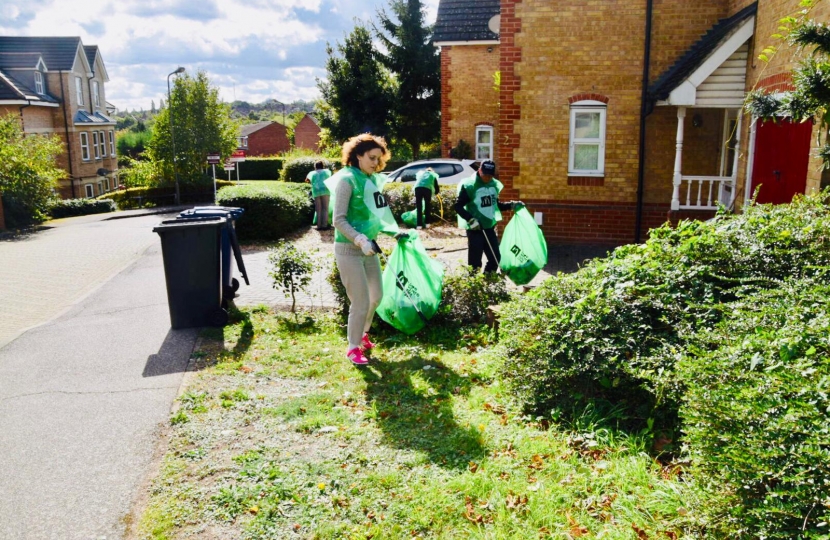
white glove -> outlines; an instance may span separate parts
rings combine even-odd
[[[354,243],[363,251],[364,255],[369,256],[375,255],[376,253],[373,246],[371,241],[364,235],[360,233],[355,239]]]
[[[476,218],[473,218],[468,221],[468,225],[470,230],[480,230],[481,226],[479,222]]]

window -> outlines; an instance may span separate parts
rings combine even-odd
[[[100,130],[99,135],[99,139],[100,153],[102,158],[106,157],[107,154],[106,149],[106,143],[105,132]]]
[[[461,168],[460,166],[446,163],[440,163],[438,164],[434,164],[432,167],[435,173],[441,178],[448,177],[458,173],[461,170],[456,170],[456,167]]]
[[[96,107],[100,107],[99,85],[98,81],[93,81],[92,87],[93,93],[93,102]]]
[[[93,131],[92,134],[92,144],[94,152],[94,155],[95,159],[100,159],[99,149],[98,142],[98,132]]]
[[[94,197],[94,186],[91,184],[85,184],[85,188],[86,198],[90,198]]]
[[[43,79],[42,73],[39,71],[35,71],[34,74],[35,89],[37,94],[44,94],[44,90]]]
[[[606,104],[596,101],[579,101],[571,105],[570,114],[569,174],[573,175],[594,176],[600,176],[604,174],[604,162],[606,119]]]
[[[116,153],[116,151],[114,143],[114,131],[110,130],[109,133],[109,139],[111,155],[113,157],[115,157]]]
[[[104,188],[105,192],[109,192],[110,190],[110,183],[108,178],[105,178],[104,181]]]
[[[76,100],[79,107],[84,105],[83,95],[82,80],[80,77],[76,77],[75,80]]]
[[[243,136],[238,138],[238,147],[241,148],[247,148],[248,146],[248,136]]]
[[[476,127],[476,160],[484,160],[493,159],[493,127],[491,126],[481,125]]]
[[[88,133],[82,132],[80,135],[80,140],[82,156],[83,161],[90,161],[90,154]]]

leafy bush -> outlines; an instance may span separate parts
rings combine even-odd
[[[159,187],[164,181],[161,171],[156,162],[141,160],[136,160],[129,157],[124,158],[124,166],[119,171],[119,177],[123,185],[129,188],[140,187]]]
[[[682,222],[674,229],[667,226],[654,230],[646,244],[620,247],[607,259],[596,260],[575,274],[553,276],[532,292],[504,307],[501,328],[503,349],[509,360],[504,374],[527,409],[541,411],[599,397],[628,406],[642,419],[659,416],[670,427],[682,398],[685,382],[674,369],[677,360],[699,330],[715,326],[731,309],[730,305],[751,285],[761,289],[776,289],[784,278],[813,275],[818,267],[830,265],[830,212],[824,202],[825,195],[797,199],[790,205],[748,207],[742,216],[720,215],[708,222]]]
[[[483,273],[478,270],[468,266],[463,266],[445,275],[442,296],[442,303],[436,316],[438,320],[453,324],[480,324],[486,321],[488,307],[500,304],[510,299],[504,276],[496,273]]]
[[[681,411],[687,443],[699,482],[711,493],[705,505],[706,527],[720,538],[826,539],[830,520],[830,326],[830,290],[824,276],[818,280],[792,280],[780,288],[750,294],[730,305],[730,316],[698,337],[697,342],[679,363],[678,369],[688,386]]]
[[[384,193],[394,216],[400,221],[402,213],[409,211],[415,208],[415,202],[414,191],[411,183],[398,183],[388,182],[384,188]],[[456,186],[452,185],[442,186],[438,196],[433,198],[432,205],[432,212],[434,216],[443,219],[447,224],[455,226],[456,222],[456,213],[454,207],[457,200]]]
[[[288,160],[284,163],[280,176],[280,180],[287,182],[300,183],[304,182],[306,177],[310,171],[314,170],[315,163],[322,160],[327,168],[334,170],[337,166],[336,162],[322,156],[307,156],[305,157],[299,157]]]
[[[269,272],[274,288],[282,291],[292,298],[292,313],[296,311],[296,293],[305,290],[311,280],[311,274],[314,269],[314,263],[308,252],[298,250],[294,244],[282,240],[268,252],[268,261],[271,268]]]
[[[151,131],[123,131],[116,134],[116,147],[119,158],[124,157],[128,157],[132,159],[138,159],[145,151],[152,136]]]
[[[244,208],[245,212],[237,223],[237,234],[241,240],[277,240],[294,231],[309,224],[314,212],[310,187],[306,184],[275,183],[256,185],[242,185],[223,188],[217,195],[217,204]]]
[[[283,158],[270,157],[268,158],[253,158],[249,157],[243,162],[237,163],[239,170],[239,176],[240,180],[279,180],[284,161]],[[216,175],[217,179],[229,179],[235,181],[237,176],[235,171],[225,171],[223,166],[216,165]]]
[[[56,200],[50,208],[50,214],[52,218],[60,218],[112,212],[117,210],[115,202],[111,199],[91,199],[81,198],[77,199]]]

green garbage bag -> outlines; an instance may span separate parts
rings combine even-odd
[[[407,226],[415,228],[417,224],[417,209],[413,209],[413,210],[401,213],[402,220]],[[425,211],[425,204],[422,200],[421,208],[422,210],[422,215]]]
[[[541,230],[525,206],[521,206],[506,226],[500,244],[500,250],[501,254],[500,267],[503,273],[509,277],[516,285],[528,284],[547,263],[547,244]]]
[[[442,264],[428,255],[418,235],[414,232],[409,232],[409,239],[399,241],[388,261],[382,276],[383,297],[376,312],[380,318],[406,334],[411,335],[423,328],[428,320],[436,314],[441,300],[444,272]]]

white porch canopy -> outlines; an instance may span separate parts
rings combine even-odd
[[[666,99],[657,101],[656,106],[676,106],[678,119],[671,210],[691,209],[698,210],[716,210],[719,203],[729,206],[733,202],[736,190],[738,163],[738,151],[734,152],[730,176],[683,176],[682,170],[684,135],[684,121],[688,108],[717,108],[725,110],[725,117],[729,118],[730,111],[738,119],[734,135],[734,148],[740,148],[742,109],[745,96],[749,41],[754,32],[755,16],[746,18],[727,36],[712,51],[693,71],[672,88]]]

